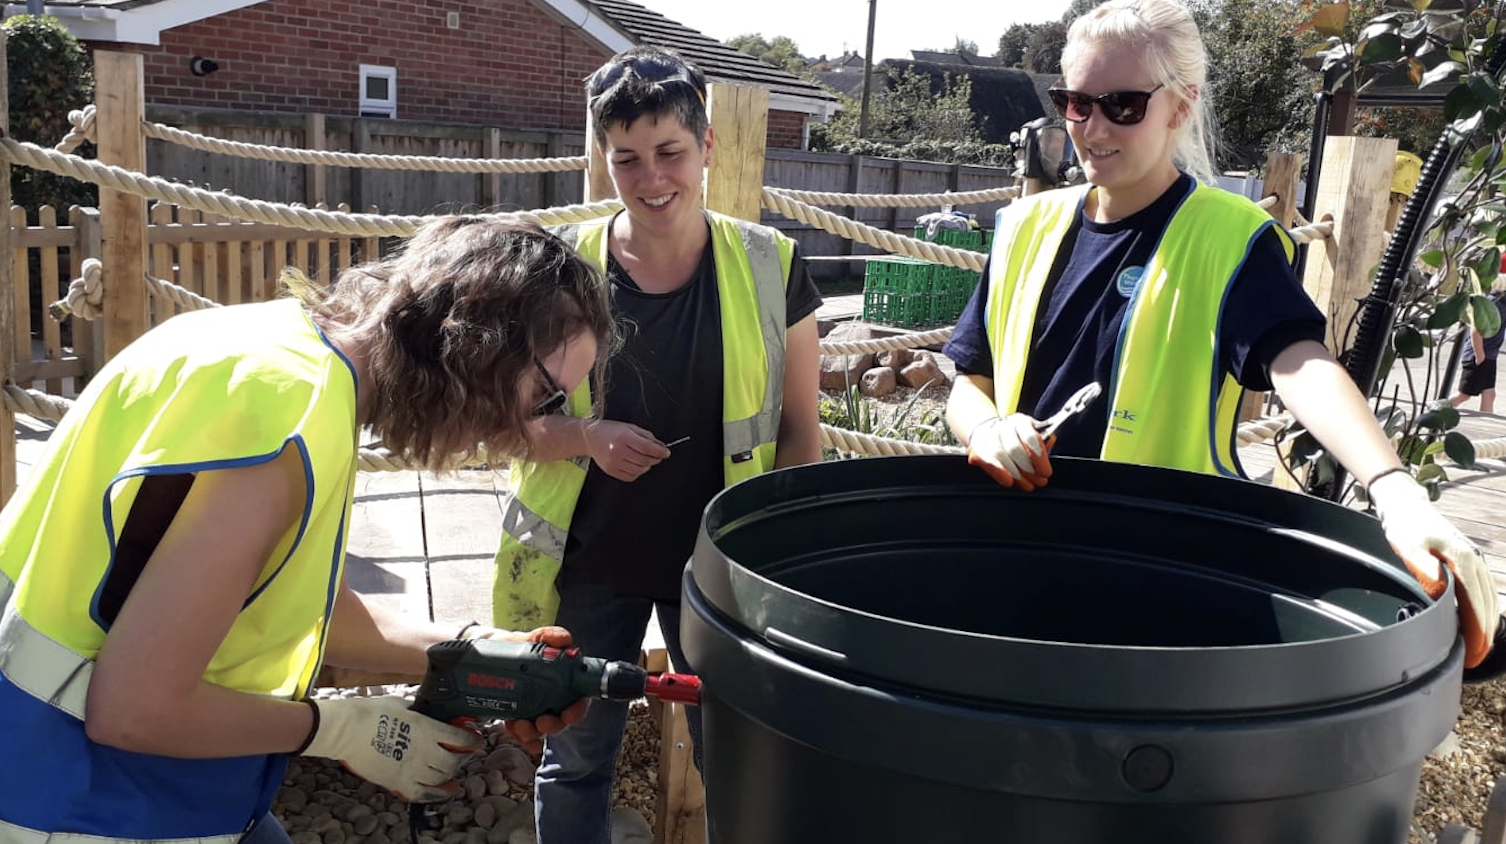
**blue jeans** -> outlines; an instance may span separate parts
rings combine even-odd
[[[536,773],[535,801],[538,844],[610,844],[609,819],[616,762],[626,727],[628,704],[592,699],[586,717],[558,735],[547,737],[542,762]],[[560,604],[556,622],[570,631],[576,644],[589,656],[637,662],[652,610],[657,612],[662,634],[674,665],[685,666],[679,635],[680,603],[659,603],[647,598],[624,596],[607,586],[559,583]],[[698,771],[702,766],[700,708],[692,706],[685,709],[693,747],[693,759]]]

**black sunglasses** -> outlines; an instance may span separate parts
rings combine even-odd
[[[536,403],[530,411],[530,417],[541,417],[556,413],[564,406],[568,399],[568,395],[547,370],[539,359],[535,355],[534,362],[546,386],[552,391],[550,395]]]
[[[634,77],[651,84],[664,85],[679,83],[689,86],[704,107],[705,103],[705,94],[692,76],[688,67],[682,63],[666,57],[636,57],[615,64],[604,71],[598,71],[588,80],[589,90],[588,104],[594,102],[611,91],[626,78],[627,71],[631,70]]]
[[[1099,107],[1107,120],[1117,125],[1135,125],[1145,118],[1151,96],[1164,87],[1163,83],[1148,91],[1120,91],[1091,96],[1067,89],[1054,87],[1048,90],[1048,94],[1061,117],[1069,122],[1080,123],[1087,121],[1091,115],[1095,104]]]

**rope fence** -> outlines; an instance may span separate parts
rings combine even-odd
[[[1019,188],[1011,187],[962,192],[951,192],[920,194],[867,194],[822,192],[783,188],[767,187],[765,191],[810,205],[836,205],[858,207],[916,207],[947,204],[956,205],[978,204],[1010,200],[1020,197]]]
[[[142,130],[145,137],[216,154],[274,162],[378,169],[482,174],[495,173],[540,173],[578,171],[587,168],[587,156],[514,159],[465,159],[437,156],[391,155],[305,149],[256,144],[214,137],[150,121],[143,121]],[[57,152],[70,153],[85,141],[94,141],[97,106],[91,105],[69,112],[70,131],[54,148]]]
[[[239,220],[279,225],[317,232],[359,237],[385,236],[406,237],[439,216],[355,214],[255,200],[183,185],[9,138],[0,138],[0,154],[12,163],[92,183],[102,187]],[[613,213],[623,207],[618,200],[489,215],[533,223],[541,226],[583,222]]]
[[[981,273],[987,257],[981,253],[951,247],[897,234],[846,218],[777,193],[765,188],[763,192],[763,207],[787,217],[812,225],[825,231],[893,253]]]

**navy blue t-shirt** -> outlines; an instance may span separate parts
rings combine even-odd
[[[1057,254],[1037,315],[1019,405],[1020,411],[1040,419],[1052,415],[1083,385],[1096,380],[1106,389],[1088,410],[1069,419],[1058,430],[1053,455],[1097,457],[1100,453],[1108,424],[1110,386],[1115,353],[1133,289],[1173,214],[1195,186],[1185,174],[1151,205],[1122,220],[1099,224],[1080,212]],[[1270,230],[1257,238],[1230,288],[1219,324],[1219,367],[1250,391],[1271,390],[1268,372],[1271,361],[1291,344],[1304,339],[1323,341],[1326,320],[1297,282],[1277,234]],[[988,268],[943,350],[963,373],[993,377],[994,367],[984,320],[988,291]]]

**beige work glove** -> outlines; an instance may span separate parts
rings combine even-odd
[[[1454,575],[1460,630],[1466,646],[1465,666],[1477,666],[1490,651],[1499,621],[1499,613],[1493,579],[1481,553],[1474,544],[1440,513],[1429,499],[1427,491],[1405,471],[1394,471],[1382,475],[1369,485],[1368,494],[1380,518],[1388,541],[1431,598],[1440,598],[1448,585],[1439,563],[1447,565]]]
[[[1052,474],[1052,468],[1047,455],[1055,439],[1042,440],[1038,432],[1039,423],[1029,415],[1017,413],[1004,417],[992,417],[977,425],[969,437],[968,448],[969,464],[981,468],[1004,487],[1018,486],[1022,491],[1028,492],[1045,485]]]
[[[313,738],[302,754],[339,760],[352,773],[386,789],[407,802],[420,803],[445,800],[460,794],[460,785],[453,780],[466,756],[482,747],[482,737],[471,731],[444,723],[409,710],[407,700],[393,697],[336,699],[315,701],[319,719]]]

